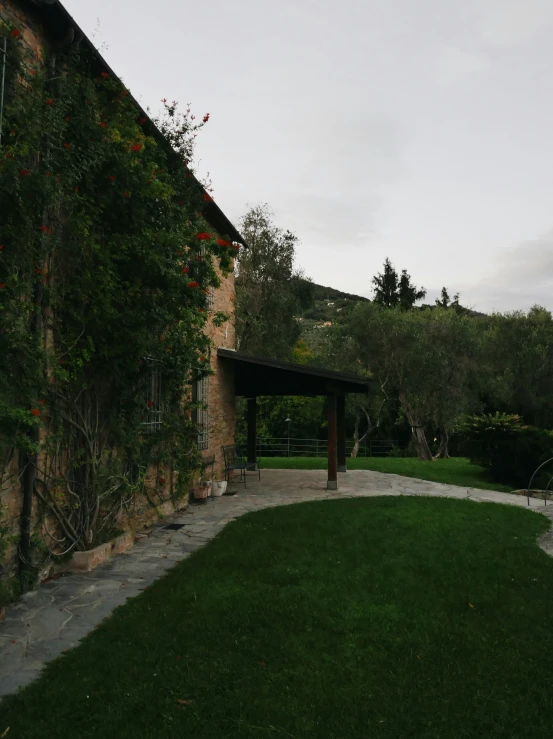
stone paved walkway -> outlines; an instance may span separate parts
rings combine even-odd
[[[340,475],[340,491],[330,492],[325,489],[326,472],[322,471],[263,470],[261,483],[250,477],[247,490],[239,486],[237,496],[209,499],[205,505],[192,504],[189,508],[156,524],[144,534],[139,534],[135,547],[85,574],[71,574],[42,584],[39,589],[28,593],[7,609],[5,620],[0,625],[0,696],[14,692],[37,677],[45,663],[74,646],[117,607],[150,585],[169,569],[209,541],[230,521],[247,512],[268,507],[313,500],[382,495],[427,495],[503,503],[526,507],[526,498],[497,492],[458,487],[369,471],[353,471]],[[544,506],[544,501],[531,499],[531,508],[553,519],[553,505]],[[553,529],[538,541],[545,551],[553,557]],[[170,523],[183,523],[183,528],[174,532],[163,528]]]

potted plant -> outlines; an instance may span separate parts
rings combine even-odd
[[[201,480],[193,489],[195,499],[206,499],[209,495],[209,488],[207,482]]]
[[[227,487],[227,481],[213,481],[211,487],[211,496],[216,497],[222,496],[225,492]]]

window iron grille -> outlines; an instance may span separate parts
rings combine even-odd
[[[146,374],[144,380],[144,396],[146,408],[145,419],[142,424],[146,432],[150,433],[154,432],[160,428],[163,422],[162,395],[162,380],[159,361],[150,357],[144,357],[143,361],[146,367]]]
[[[198,407],[194,411],[193,420],[197,428],[197,443],[199,451],[204,451],[208,449],[209,445],[209,375],[204,375],[193,382],[193,402],[198,403]]]

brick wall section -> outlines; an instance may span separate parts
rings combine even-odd
[[[205,329],[212,342],[211,366],[215,373],[209,380],[209,448],[203,453],[203,457],[215,456],[214,479],[223,479],[223,466],[222,445],[234,444],[235,424],[235,402],[232,372],[218,367],[217,347],[235,348],[234,310],[235,288],[233,271],[227,277],[218,272],[221,284],[215,292],[213,310],[225,313],[232,317],[221,327],[215,327],[210,319]],[[117,524],[124,530],[136,530],[156,519],[159,514],[169,514],[171,506],[169,501],[172,481],[169,471],[152,467],[148,471],[146,479],[147,495],[136,497],[130,511],[122,511]],[[19,476],[19,455],[14,455],[6,469],[0,469],[0,508],[3,514],[1,520],[15,539],[19,536],[22,492]],[[8,21],[20,30],[24,42],[32,52],[37,65],[41,64],[47,45],[47,39],[40,25],[33,17],[32,12],[28,14],[21,9],[21,4],[15,0],[0,0],[0,20]],[[16,541],[10,543],[9,551],[0,566],[0,574],[3,566],[12,571],[16,564]],[[38,522],[38,502],[35,498],[33,506],[33,523]],[[53,533],[55,522],[49,519],[48,526]],[[159,510],[155,509],[150,501],[154,502]],[[162,485],[159,479],[166,479]]]
[[[32,51],[38,65],[44,56],[44,52],[47,47],[47,39],[40,23],[36,20],[32,14],[24,12],[21,7],[21,3],[15,2],[12,0],[0,0],[0,20],[7,22],[13,25],[21,32],[24,44]]]
[[[214,479],[224,480],[224,463],[221,446],[234,444],[236,420],[234,388],[234,379],[232,375],[232,370],[224,368],[217,358],[217,348],[221,347],[231,349],[235,348],[234,306],[235,298],[235,283],[233,271],[226,278],[219,273],[221,285],[215,292],[213,310],[222,312],[230,316],[230,320],[220,327],[216,327],[210,322],[207,328],[207,333],[212,343],[211,358],[210,362],[215,374],[209,377],[209,446],[202,456],[207,457],[215,456]]]

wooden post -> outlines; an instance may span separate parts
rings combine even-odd
[[[345,412],[345,395],[341,395],[337,397],[337,471],[343,473],[347,471],[346,454],[346,435]]]
[[[338,490],[337,477],[337,400],[336,395],[328,395],[327,400],[328,426],[328,473],[327,490]]]
[[[248,464],[253,464],[256,470],[257,459],[256,448],[257,439],[256,436],[256,398],[247,398],[247,458]]]

